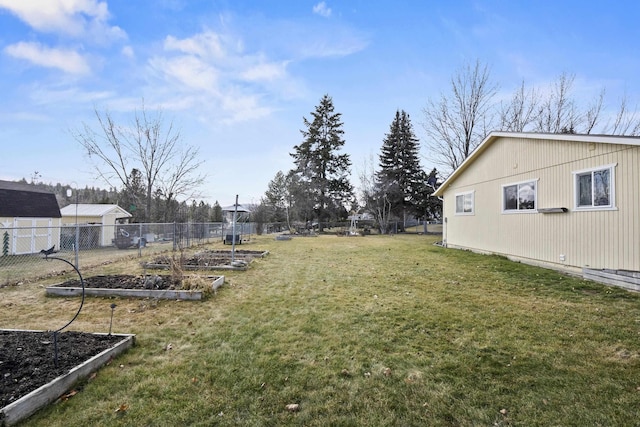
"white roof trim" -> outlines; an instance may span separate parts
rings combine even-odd
[[[443,196],[445,189],[472,163],[479,157],[484,150],[499,138],[512,138],[542,140],[551,140],[575,142],[632,145],[640,146],[640,137],[634,136],[623,136],[583,134],[568,134],[521,132],[491,132],[461,164],[447,178],[433,194],[435,196]]]
[[[72,217],[76,216],[76,205],[77,207],[77,215],[82,217],[93,216],[102,217],[111,214],[116,214],[118,218],[129,218],[133,216],[131,214],[117,205],[113,204],[72,204],[60,209],[62,217]]]

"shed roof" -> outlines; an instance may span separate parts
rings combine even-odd
[[[449,176],[438,188],[433,194],[435,196],[443,196],[445,189],[459,176],[492,144],[497,140],[504,137],[513,138],[539,140],[553,140],[573,142],[596,143],[630,145],[636,145],[640,146],[640,137],[634,136],[625,136],[582,134],[566,134],[544,133],[522,132],[491,132],[462,163]]]
[[[111,214],[117,214],[116,218],[129,218],[133,216],[131,214],[116,204],[71,204],[62,208],[60,211],[63,217],[73,217],[77,215],[80,216],[85,217],[89,216],[100,217]],[[77,211],[75,210],[77,205]]]
[[[235,204],[234,205],[226,206],[220,209],[224,212],[232,212],[236,211],[236,206]],[[251,210],[247,208],[240,204],[237,204],[237,212],[251,212]]]
[[[55,194],[38,188],[30,184],[17,182],[5,181],[0,181],[0,217],[45,218],[60,218],[61,214]]]

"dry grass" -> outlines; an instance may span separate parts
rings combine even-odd
[[[116,302],[114,332],[137,333],[138,345],[102,371],[73,398],[40,411],[26,424],[35,426],[100,425],[427,425],[440,426],[463,425],[635,425],[640,417],[639,338],[640,302],[638,295],[493,257],[433,247],[436,236],[415,236],[321,237],[276,241],[269,237],[256,237],[246,249],[269,250],[269,256],[254,261],[247,272],[226,272],[225,286],[204,302],[163,301],[89,298],[73,329],[96,332],[109,330],[110,304]],[[67,321],[79,300],[44,297],[44,281],[0,290],[0,326],[7,328],[52,329]],[[82,274],[140,271],[139,260],[99,266]],[[299,404],[296,410],[287,410],[287,404]]]

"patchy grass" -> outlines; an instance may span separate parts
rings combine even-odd
[[[640,296],[543,269],[510,262],[504,258],[443,249],[432,245],[437,236],[320,237],[276,241],[267,236],[254,239],[249,249],[269,250],[269,256],[253,261],[248,271],[225,274],[227,284],[205,302],[189,302],[88,298],[73,329],[94,332],[109,330],[110,304],[115,301],[114,332],[137,333],[137,346],[105,368],[71,400],[55,404],[32,417],[26,424],[36,426],[99,425],[308,425],[426,425],[430,426],[513,425],[635,425],[640,417]],[[7,328],[53,329],[65,323],[77,307],[78,299],[45,298],[43,283],[0,289],[0,326]],[[131,262],[100,267],[105,270],[130,273],[140,265]],[[295,411],[285,409],[292,402],[299,405]]]

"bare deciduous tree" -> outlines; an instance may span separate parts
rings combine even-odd
[[[501,104],[499,111],[500,130],[514,132],[522,132],[535,122],[540,111],[540,105],[541,99],[539,93],[535,88],[526,90],[524,80],[518,89],[514,93],[509,104]]]
[[[541,104],[540,112],[537,116],[534,131],[538,132],[557,133],[575,133],[583,120],[576,107],[574,99],[571,95],[575,75],[569,75],[563,72],[553,84],[550,89],[548,96],[544,98]]]
[[[588,107],[584,114],[584,133],[591,134],[595,130],[597,125],[601,119],[601,115],[603,106],[605,93],[604,87]]]
[[[451,78],[451,94],[442,94],[438,101],[429,100],[424,111],[425,119],[423,126],[428,138],[427,144],[434,155],[435,162],[453,170],[460,165],[486,136],[491,129],[491,124],[494,117],[492,100],[497,91],[497,86],[490,81],[490,72],[487,66],[478,61],[473,65],[466,65]]]
[[[361,197],[366,211],[374,216],[379,228],[381,234],[386,234],[388,230],[389,222],[391,214],[392,204],[388,196],[387,189],[383,188],[379,184],[375,168],[373,153],[369,158],[368,162],[364,160],[362,170],[358,171],[361,187]]]
[[[204,180],[205,176],[198,173],[198,168],[203,163],[198,157],[198,148],[183,145],[180,132],[175,129],[172,122],[165,123],[161,110],[149,115],[143,104],[141,111],[135,111],[132,126],[118,125],[109,111],[100,112],[96,107],[94,110],[99,126],[97,131],[84,122],[81,129],[71,130],[72,136],[81,144],[89,158],[94,162],[97,175],[110,187],[117,188],[121,186],[128,191],[134,191],[134,184],[131,180],[131,172],[134,168],[141,172],[145,191],[145,221],[150,218],[153,196],[158,190],[169,200],[180,196],[195,197],[197,188]]]
[[[640,119],[637,112],[637,107],[633,110],[629,110],[627,96],[626,92],[621,99],[617,113],[612,124],[607,124],[605,127],[605,132],[614,135],[628,135],[635,136],[640,135]]]

